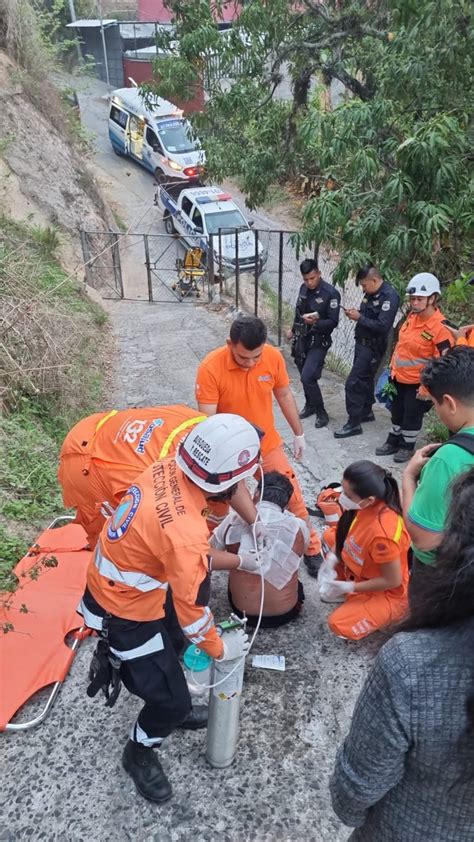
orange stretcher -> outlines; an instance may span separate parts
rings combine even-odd
[[[12,594],[0,594],[0,624],[12,624],[14,629],[0,635],[0,653],[2,684],[0,695],[0,731],[26,730],[39,724],[45,719],[53,704],[68,673],[82,639],[89,634],[76,610],[84,590],[90,551],[86,549],[87,539],[82,526],[70,522],[72,518],[63,516],[56,519],[39,537],[29,552],[14,568],[21,586]],[[26,722],[10,723],[11,718],[37,691],[53,684],[45,706],[39,715]],[[57,566],[45,566],[44,561],[51,558],[57,559]],[[73,635],[72,645],[67,646],[66,637]],[[37,578],[31,578],[32,569],[38,572]]]

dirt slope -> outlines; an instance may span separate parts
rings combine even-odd
[[[47,108],[42,110],[34,105],[26,95],[17,68],[4,52],[0,51],[0,203],[2,211],[18,221],[28,221],[34,224],[58,226],[67,234],[69,256],[76,258],[80,255],[78,229],[83,226],[101,229],[113,224],[111,213],[99,192],[87,163],[73,147],[53,126],[47,117]]]

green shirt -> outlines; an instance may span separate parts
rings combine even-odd
[[[474,466],[474,456],[455,444],[451,445],[447,443],[438,449],[422,469],[418,485],[408,512],[408,518],[415,524],[427,530],[437,533],[443,532],[448,509],[450,504],[450,485],[460,475]],[[435,560],[436,549],[428,551],[419,549],[412,543],[414,554],[418,560],[426,564],[433,564]],[[465,427],[461,432],[474,435],[474,427]]]

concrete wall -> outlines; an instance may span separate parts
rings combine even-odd
[[[126,86],[132,86],[127,77],[132,77],[138,84],[153,81],[153,67],[150,61],[137,60],[123,57],[123,70]],[[202,87],[194,99],[187,101],[182,101],[176,100],[176,104],[183,109],[185,114],[193,113],[204,109],[204,93]]]

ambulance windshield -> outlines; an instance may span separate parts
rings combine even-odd
[[[187,121],[180,119],[175,119],[171,120],[161,121],[157,124],[157,130],[162,144],[167,152],[182,154],[192,152],[199,148],[198,142],[193,138],[191,126]]]

